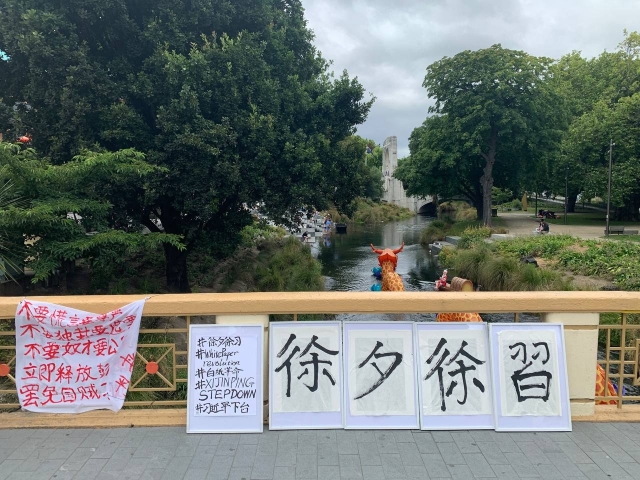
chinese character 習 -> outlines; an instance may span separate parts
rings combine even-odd
[[[542,342],[532,343],[533,348],[536,349],[531,355],[531,360],[527,362],[527,350],[526,345],[521,341],[509,346],[509,350],[517,349],[511,358],[515,360],[522,353],[522,362],[524,366],[519,370],[515,370],[511,377],[516,391],[517,397],[519,403],[529,399],[540,399],[545,402],[548,401],[550,394],[550,381],[553,375],[548,371],[546,371],[541,367],[549,362],[550,358],[550,351],[547,342]],[[533,367],[534,371],[528,369],[533,366],[533,362],[538,360],[542,352],[538,348],[542,346],[544,349],[546,357],[539,367]]]

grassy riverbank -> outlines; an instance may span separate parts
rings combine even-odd
[[[326,212],[331,214],[332,218],[335,223],[347,223],[366,224],[395,221],[404,220],[415,216],[415,213],[408,209],[396,206],[397,205],[386,203],[380,203],[374,202],[368,199],[358,199],[356,202],[356,208],[353,214],[349,216],[343,214],[339,214],[337,210],[331,209]]]
[[[579,275],[599,277],[610,281],[620,290],[640,290],[640,243],[624,241],[611,241],[583,240],[565,235],[529,236],[487,244],[482,240],[483,229],[467,229],[463,233],[459,248],[445,251],[440,257],[442,264],[452,270],[452,274],[468,278],[488,290],[563,290],[575,288],[564,279],[561,269]],[[544,260],[545,268],[537,268],[520,261],[524,257],[533,257]]]

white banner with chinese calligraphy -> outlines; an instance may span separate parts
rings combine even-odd
[[[419,428],[418,398],[416,380],[416,370],[413,322],[343,322],[343,344],[345,364],[345,428]]]
[[[263,325],[195,325],[191,324],[189,333],[187,433],[261,432],[263,428],[262,382],[263,362]]]
[[[305,429],[338,428],[343,427],[342,404],[342,351],[341,322],[323,321],[321,322],[272,322],[270,326],[270,409],[269,424],[271,429]]]
[[[490,428],[494,427],[491,381],[490,377],[491,365],[488,344],[488,336],[487,325],[483,323],[439,323],[427,322],[416,324],[420,365],[418,370],[422,410],[421,429],[469,429]]]
[[[54,304],[24,299],[19,303],[16,314],[16,385],[21,406],[28,411],[47,413],[80,413],[97,409],[108,409],[116,412],[122,407],[128,388],[135,359],[140,322],[145,298],[105,314],[90,313]]]
[[[565,355],[563,326],[559,324],[519,323],[521,324],[490,324],[490,345],[493,368],[492,374],[495,387],[494,404],[497,431],[519,431],[523,430],[544,431],[571,431],[571,418]]]

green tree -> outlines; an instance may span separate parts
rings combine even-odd
[[[86,148],[105,148],[112,151],[131,147],[145,154],[147,162],[165,168],[150,175],[146,183],[122,188],[115,184],[101,192],[114,207],[112,227],[141,223],[152,231],[182,235],[188,250],[180,251],[170,244],[165,245],[168,288],[188,292],[187,255],[195,245],[208,244],[211,255],[227,255],[239,241],[241,228],[251,221],[249,207],[260,206],[272,219],[284,223],[303,205],[325,208],[330,202],[345,210],[362,186],[354,181],[363,178],[356,163],[343,161],[338,145],[365,119],[373,100],[365,100],[363,87],[345,73],[333,79],[326,62],[314,48],[312,32],[307,28],[300,0],[161,0],[150,2],[135,0],[75,0],[68,2],[45,0],[6,0],[0,16],[0,49],[7,53],[8,61],[0,61],[0,87],[7,105],[26,100],[34,109],[22,120],[26,130],[33,134],[33,145],[57,165]]]
[[[640,178],[637,174],[640,155],[638,148],[637,95],[640,90],[640,36],[637,32],[625,33],[625,37],[615,52],[606,52],[590,60],[583,59],[576,53],[562,58],[558,64],[558,73],[555,78],[570,106],[573,119],[563,138],[560,158],[551,168],[557,181],[553,190],[564,192],[565,167],[568,167],[569,211],[573,211],[577,196],[581,191],[588,199],[597,196],[606,197],[610,138],[615,141],[614,158],[612,204],[615,208],[614,215],[620,218],[637,218],[640,201],[637,190]]]
[[[160,244],[171,244],[177,249],[185,249],[177,236],[161,233],[143,234],[134,228],[119,230],[109,228],[109,217],[112,213],[112,206],[103,201],[99,192],[109,181],[123,187],[142,181],[158,168],[144,162],[142,155],[131,150],[112,153],[87,152],[62,165],[54,165],[38,157],[34,150],[0,141],[0,181],[5,186],[4,201],[0,203],[0,232],[3,232],[2,245],[13,263],[19,267],[26,265],[34,270],[33,282],[45,279],[54,272],[79,259],[86,259],[93,268],[95,274],[105,277],[128,254],[156,247]]]
[[[540,153],[555,148],[565,116],[561,100],[549,84],[551,59],[534,57],[524,52],[504,49],[498,44],[487,49],[462,52],[451,58],[445,57],[428,67],[423,85],[436,103],[429,110],[438,120],[428,119],[417,134],[435,137],[422,142],[424,155],[431,158],[427,163],[442,166],[447,173],[447,191],[466,190],[466,195],[474,195],[478,181],[482,191],[482,219],[487,226],[491,224],[491,196],[496,174],[505,180],[497,186],[512,187],[532,167]],[[415,155],[412,149],[411,158]]]

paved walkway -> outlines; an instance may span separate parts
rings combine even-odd
[[[498,217],[502,220],[504,227],[508,229],[510,233],[518,236],[523,235],[531,235],[538,225],[539,220],[534,217],[531,213],[513,212],[499,212]],[[585,239],[593,239],[603,237],[605,228],[604,224],[599,226],[563,225],[565,224],[552,223],[550,226],[550,234],[566,234]],[[631,227],[640,228],[640,223],[629,222],[624,225]]]
[[[76,429],[44,429],[0,430],[0,479],[97,479],[168,479],[320,479],[361,479],[365,480],[388,479],[471,478],[617,479],[640,479],[640,424],[622,423],[576,423],[572,433],[498,433],[491,431],[427,432],[413,431],[309,431],[265,432],[261,434],[187,435],[184,428]]]

